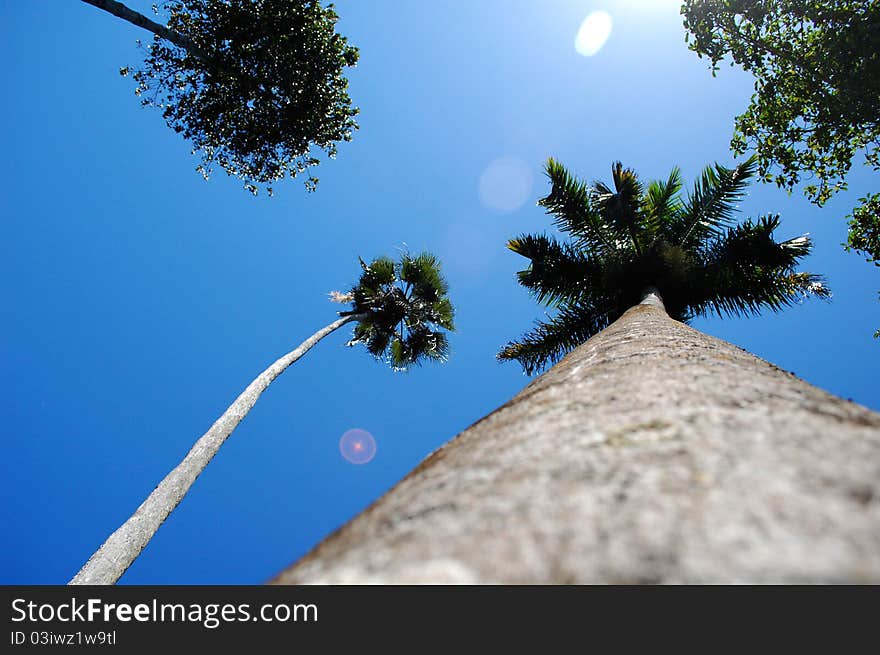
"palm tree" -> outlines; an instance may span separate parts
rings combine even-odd
[[[616,162],[612,168],[613,190],[600,181],[589,186],[571,176],[560,163],[549,159],[546,170],[553,187],[550,194],[539,202],[555,219],[555,227],[571,236],[571,242],[562,243],[547,235],[523,235],[509,241],[508,248],[530,260],[530,266],[518,274],[519,282],[540,301],[557,308],[558,314],[549,322],[540,322],[518,342],[510,342],[497,356],[502,360],[518,360],[529,374],[559,360],[565,354],[621,317],[625,311],[649,296],[662,303],[669,317],[685,323],[695,316],[757,313],[763,308],[778,310],[811,295],[826,297],[830,294],[817,275],[795,271],[796,263],[810,252],[811,242],[806,235],[777,243],[772,234],[779,225],[778,214],[735,223],[735,202],[741,198],[757,167],[753,157],[731,170],[720,165],[706,168],[686,200],[680,197],[682,182],[676,167],[665,181],[654,181],[645,189],[635,173]]]
[[[315,333],[296,348],[274,362],[252,381],[203,436],[199,438],[181,463],[168,474],[128,520],[107,539],[68,584],[114,584],[139,555],[167,517],[179,503],[225,441],[254,405],[262,393],[278,376],[322,339],[344,325],[355,321],[354,335],[347,345],[364,344],[370,354],[398,370],[403,370],[424,360],[445,361],[448,351],[448,340],[443,330],[454,330],[452,305],[447,296],[448,287],[441,273],[439,261],[428,252],[416,256],[404,255],[398,263],[384,256],[374,260],[368,265],[360,259],[362,271],[358,283],[347,293],[332,292],[331,297],[334,301],[350,303],[351,309],[339,312],[340,318]]]
[[[538,298],[556,308],[558,313],[500,352],[501,359],[517,359],[528,372],[559,361],[510,400],[437,450],[385,496],[271,581],[277,583],[582,583],[880,581],[880,415],[825,392],[734,346],[687,327],[686,319],[707,313],[732,314],[778,309],[806,295],[828,296],[818,277],[794,269],[811,247],[806,236],[777,243],[772,237],[778,216],[733,224],[733,209],[755,167],[753,163],[707,169],[688,196],[682,198],[679,171],[644,188],[632,172],[615,164],[612,185],[583,185],[552,160],[547,167],[553,190],[540,202],[572,238],[567,243],[548,236],[520,236],[508,245],[531,262],[518,278]]]

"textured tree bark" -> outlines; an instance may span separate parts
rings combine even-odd
[[[293,350],[277,360],[266,369],[244,390],[211,427],[195,444],[179,465],[168,474],[128,520],[110,536],[69,583],[74,584],[114,584],[139,555],[167,517],[179,503],[225,441],[254,405],[265,389],[288,367],[300,358],[322,339],[348,322],[360,319],[361,315],[351,315],[339,319],[318,331]]]
[[[189,39],[177,33],[118,2],[114,0],[82,0],[82,1],[105,11],[117,17],[149,31],[162,38],[191,52],[197,56],[201,56]]]
[[[648,302],[634,307],[500,407],[429,456],[397,486],[270,583],[786,583],[880,582],[880,414],[829,394],[740,349],[668,318],[660,303]]]

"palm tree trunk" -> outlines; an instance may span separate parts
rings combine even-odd
[[[361,319],[362,315],[349,315],[341,318],[318,331],[293,350],[280,358],[263,371],[236,399],[223,414],[195,444],[179,465],[168,474],[128,520],[107,539],[68,584],[114,584],[139,555],[167,517],[179,503],[225,441],[254,405],[265,389],[289,366],[300,358],[322,339],[348,322]]]
[[[730,344],[701,333],[669,318],[657,296],[631,309],[503,405],[429,456],[398,485],[270,583],[535,583],[880,582],[880,414],[836,397]]]
[[[182,35],[177,33],[118,2],[114,0],[81,0],[86,3],[108,12],[113,15],[137,26],[147,30],[164,39],[189,51],[198,56],[200,55],[190,40]]]

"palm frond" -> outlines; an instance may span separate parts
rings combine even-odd
[[[445,361],[448,355],[448,342],[446,336],[442,332],[429,330],[426,326],[420,325],[410,331],[404,342],[404,351],[409,359],[406,364],[417,364],[422,356],[437,361]]]
[[[393,333],[386,330],[374,329],[370,331],[368,339],[365,343],[368,351],[373,356],[378,358],[383,356],[393,335]]]
[[[757,170],[757,160],[753,156],[731,170],[719,164],[705,168],[682,207],[677,221],[670,225],[671,232],[666,235],[669,240],[688,249],[696,247],[707,239],[721,235],[725,229],[733,225],[737,202],[744,196],[747,185]]]
[[[436,300],[447,293],[448,286],[441,274],[439,262],[435,256],[429,253],[422,253],[414,257],[409,255],[403,255],[400,267],[401,271],[400,276],[402,281],[412,285],[414,292],[419,298],[430,301]]]
[[[359,281],[358,286],[371,291],[376,291],[383,285],[391,284],[396,280],[395,264],[393,260],[387,257],[380,257],[375,259],[368,265],[359,257],[359,262],[363,271]]]
[[[670,223],[681,210],[683,204],[678,194],[683,186],[679,167],[674,167],[666,181],[651,181],[644,197],[643,218],[646,230],[652,235],[652,242],[656,241],[661,236],[664,226]]]
[[[530,375],[539,370],[560,360],[563,356],[606,327],[615,318],[607,311],[588,305],[575,305],[561,308],[557,314],[547,322],[537,321],[533,329],[521,337],[519,341],[509,342],[497,355],[498,361],[515,360],[521,364],[526,374]]]
[[[556,304],[562,301],[572,302],[602,285],[602,266],[581,250],[569,244],[560,244],[555,238],[544,235],[522,235],[508,242],[508,249],[529,259],[531,263],[528,268],[517,273],[519,282],[531,292],[540,303]]]
[[[606,224],[592,206],[593,190],[583,182],[576,179],[558,162],[551,158],[546,165],[546,173],[551,183],[551,192],[537,203],[555,218],[554,225],[559,229],[572,235],[580,247],[598,253],[613,251],[621,238],[626,238],[626,232],[616,234],[612,225]]]
[[[391,342],[388,352],[388,358],[390,364],[394,370],[406,370],[408,366],[412,363],[412,355],[407,350],[405,342],[399,336]]]
[[[359,343],[365,343],[369,336],[369,327],[362,322],[358,322],[353,331],[351,339],[347,342],[347,346],[351,347]]]
[[[451,331],[455,329],[454,324],[454,309],[451,301],[447,298],[443,298],[431,304],[431,309],[428,321],[438,326]]]
[[[806,296],[829,297],[830,292],[819,275],[794,271],[800,261],[811,252],[812,242],[806,235],[780,242],[774,240],[773,233],[780,223],[778,215],[762,216],[756,223],[750,220],[729,229],[725,235],[713,241],[705,250],[706,257],[702,273],[689,290],[691,311],[695,314],[704,314],[711,311],[719,315],[753,315],[765,308],[776,311],[800,301]]]
[[[636,253],[642,253],[647,241],[644,231],[644,225],[639,216],[644,190],[642,185],[634,171],[624,168],[620,162],[615,162],[612,167],[614,191],[599,181],[594,182],[592,204],[602,221],[616,237],[615,246],[619,249],[627,239]]]

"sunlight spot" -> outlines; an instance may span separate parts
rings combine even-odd
[[[575,39],[575,47],[578,53],[584,56],[592,56],[598,53],[607,41],[611,33],[613,24],[611,15],[604,11],[594,11],[586,17],[580,27]]]
[[[376,442],[372,435],[365,430],[359,429],[350,429],[343,434],[339,442],[340,451],[344,459],[354,464],[365,464],[369,462],[374,458],[377,449]]]
[[[479,185],[479,193],[481,201],[485,206],[504,213],[512,212],[522,206],[531,192],[532,186],[532,176],[529,168],[524,161],[516,157],[505,156],[493,160],[482,173]]]

